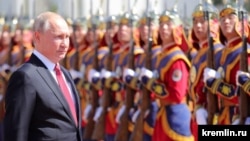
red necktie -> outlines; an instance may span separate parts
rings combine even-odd
[[[73,100],[71,96],[68,88],[64,79],[63,80],[62,71],[60,69],[59,63],[58,65],[57,63],[54,69],[56,73],[56,77],[60,88],[61,88],[62,93],[63,93],[66,100],[70,108],[71,112],[72,115],[75,121],[76,125],[77,125],[77,119],[75,106]]]

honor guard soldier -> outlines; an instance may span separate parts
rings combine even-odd
[[[106,21],[106,30],[105,32],[102,40],[100,46],[108,46],[108,42],[111,41],[112,41],[112,44],[114,44],[118,43],[118,39],[117,34],[119,26],[119,17],[115,15],[111,15],[107,17],[105,21]]]
[[[101,73],[102,79],[103,79],[104,87],[110,88],[114,93],[113,96],[113,104],[114,104],[109,112],[109,116],[110,115],[107,119],[107,123],[109,123],[109,124],[106,128],[106,133],[110,138],[112,140],[124,140],[125,137],[128,138],[128,135],[124,135],[124,138],[119,136],[121,132],[120,133],[120,129],[128,131],[128,125],[122,126],[120,126],[120,120],[121,116],[126,108],[125,107],[125,101],[124,103],[125,95],[125,89],[123,89],[122,84],[122,73],[123,69],[127,66],[129,62],[133,64],[135,60],[129,61],[128,60],[132,54],[136,56],[144,51],[139,47],[138,38],[138,32],[136,28],[134,28],[135,24],[135,23],[138,19],[138,18],[137,14],[128,12],[125,12],[119,19],[119,26],[117,34],[118,39],[117,43],[113,45],[113,58],[112,62],[105,62],[108,63],[112,63],[112,71],[106,70],[108,69],[103,69]],[[121,105],[124,105],[122,110],[120,110]],[[131,48],[134,48],[133,53],[131,52]],[[127,116],[122,116],[125,117],[127,120]],[[120,114],[118,114],[118,109]],[[134,95],[134,93],[130,95]],[[119,134],[118,136],[116,135]]]
[[[136,140],[151,141],[151,139],[153,132],[156,115],[159,106],[156,102],[154,94],[152,92],[143,90],[141,86],[138,78],[140,71],[143,67],[148,67],[152,70],[154,69],[154,65],[156,61],[156,56],[161,52],[161,47],[157,44],[158,30],[158,26],[159,14],[153,9],[149,11],[149,7],[147,9],[139,20],[138,24],[139,34],[139,42],[141,47],[142,47],[145,53],[138,55],[135,65],[135,70],[127,68],[124,69],[123,77],[123,81],[125,82],[127,86],[132,88],[137,91],[135,99],[136,109],[137,111],[133,114],[132,119],[135,127],[130,138],[132,140]],[[143,117],[143,124],[138,124],[141,119],[139,118],[140,114],[144,114]],[[143,134],[142,138],[138,138],[137,134]]]
[[[101,41],[100,47],[103,48],[108,48],[108,53],[105,54],[100,60],[99,64],[101,69],[101,73],[100,78],[102,81],[102,90],[103,88],[102,94],[100,98],[100,105],[97,110],[95,114],[94,119],[96,122],[95,129],[93,134],[92,137],[97,140],[103,139],[107,141],[112,141],[114,140],[114,136],[117,129],[117,125],[114,120],[120,106],[118,101],[116,101],[115,97],[115,93],[120,90],[114,89],[112,89],[110,84],[107,85],[106,81],[108,82],[115,73],[111,71],[115,70],[114,69],[113,67],[114,67],[113,63],[115,54],[117,54],[117,48],[113,46],[118,43],[118,38],[117,34],[119,25],[119,20],[117,16],[113,15],[107,15],[106,20],[106,30],[103,37]],[[105,74],[102,72],[111,73],[113,74],[109,78],[109,74]],[[121,88],[121,83],[119,83],[119,84]],[[116,87],[115,85],[114,83],[114,87]],[[104,78],[107,77],[107,79]]]
[[[97,11],[99,12],[88,19],[88,27],[87,32],[85,36],[85,41],[86,49],[82,55],[81,56],[81,61],[82,63],[81,70],[83,73],[83,79],[84,81],[82,85],[83,85],[88,94],[87,97],[87,105],[85,108],[83,115],[83,123],[85,123],[84,128],[84,139],[88,140],[92,138],[92,135],[94,130],[95,122],[94,117],[97,109],[100,104],[100,97],[102,93],[102,88],[100,75],[101,69],[101,65],[100,63],[102,59],[108,51],[108,48],[105,46],[100,46],[104,33],[105,29],[105,22],[102,11]]]
[[[84,37],[85,37],[86,28],[85,30],[86,19],[83,18],[79,19],[81,18],[74,20],[71,26],[72,26],[72,33],[70,37],[70,48],[67,53],[67,55],[63,63],[66,67],[66,68],[70,70],[71,74],[75,80],[78,77],[80,77],[76,74],[80,73],[79,70],[80,72],[81,63],[80,58],[81,60],[81,55],[84,51],[86,49]]]
[[[236,76],[237,72],[240,68],[240,62],[241,54],[243,50],[242,37],[242,30],[248,30],[246,33],[249,33],[249,27],[248,29],[247,24],[241,24],[241,21],[239,19],[238,3],[233,2],[229,1],[223,8],[219,13],[220,23],[220,40],[225,46],[222,53],[220,60],[219,59],[220,66],[217,70],[209,68],[205,68],[204,73],[204,82],[207,89],[212,93],[218,96],[219,101],[220,109],[218,117],[218,124],[226,125],[231,124],[239,124],[239,100],[237,94],[238,93],[236,85]],[[248,64],[245,64],[245,66],[249,64],[250,57],[248,53],[246,60],[247,59]]]
[[[74,82],[76,85],[76,87],[80,95],[81,105],[81,107],[82,115],[87,103],[87,91],[84,89],[83,84],[84,79],[83,78],[84,73],[82,69],[81,71],[82,61],[82,57],[85,52],[87,48],[85,42],[86,26],[87,20],[84,18],[79,18],[75,20],[74,20],[71,26],[72,26],[72,33],[70,37],[70,47],[64,60],[63,59],[63,64],[68,68],[74,80]],[[86,122],[82,121],[82,127],[84,127],[85,123]]]
[[[13,46],[12,48],[13,52],[16,52],[16,54],[13,61],[15,65],[13,66],[18,67],[29,59],[30,55],[31,55],[34,48],[32,41],[32,36],[31,29],[32,23],[29,19],[28,21],[21,21],[17,23],[15,28],[12,40]]]
[[[191,113],[186,103],[186,99],[188,87],[188,76],[190,67],[190,63],[188,59],[183,51],[189,47],[185,46],[188,45],[180,18],[176,12],[166,10],[160,15],[159,22],[159,38],[158,42],[161,46],[161,53],[157,55],[155,65],[155,69],[154,71],[144,68],[141,72],[139,78],[142,84],[148,89],[154,93],[156,97],[160,99],[160,106],[159,110],[157,114],[156,121],[152,138],[153,141],[165,141],[178,140],[187,141],[194,140],[190,127],[191,117]]]
[[[208,112],[207,111],[207,99],[206,92],[203,80],[203,72],[206,66],[208,61],[212,61],[214,60],[209,60],[208,53],[210,49],[209,44],[213,47],[213,55],[215,62],[214,63],[219,61],[219,54],[221,54],[221,50],[224,46],[220,43],[219,38],[219,33],[218,10],[211,4],[206,2],[204,3],[199,3],[195,8],[192,15],[193,21],[193,26],[191,32],[191,42],[193,46],[197,51],[197,52],[193,57],[191,61],[192,66],[190,71],[189,88],[189,92],[190,96],[194,102],[194,120],[193,127],[195,137],[197,137],[198,129],[197,125],[206,125],[207,123]],[[209,20],[206,19],[205,12],[208,12]],[[210,44],[208,35],[211,35],[212,39]],[[219,66],[217,62],[217,67]]]
[[[241,69],[237,71],[236,76],[236,82],[237,88],[239,91],[240,103],[240,107],[242,107],[240,111],[240,124],[245,124],[249,125],[250,124],[249,109],[249,105],[248,107],[250,97],[249,96],[249,64],[248,66],[249,59],[247,58],[250,46],[250,26],[248,22],[247,24],[247,10],[246,12],[244,8],[240,9],[239,15],[241,20],[241,24],[243,27],[242,23],[245,25],[243,31],[241,32],[243,45],[242,46],[243,50],[241,54],[241,56],[240,65],[246,67],[244,68],[246,69],[239,68]]]
[[[7,65],[11,66],[12,62],[10,54],[12,45],[11,42],[12,37],[11,33],[11,29],[10,25],[6,23],[6,24],[3,25],[1,36],[0,47],[0,55],[1,59],[0,64],[2,68],[4,64]]]

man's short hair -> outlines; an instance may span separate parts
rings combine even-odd
[[[37,16],[33,25],[33,31],[36,32],[36,31],[39,32],[43,32],[47,30],[48,28],[49,30],[50,23],[50,19],[54,19],[56,18],[64,20],[64,18],[58,14],[53,12],[44,12],[42,13]]]

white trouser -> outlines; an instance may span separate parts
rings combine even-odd
[[[206,109],[202,107],[201,107],[195,111],[195,115],[197,124],[200,125],[206,125],[207,123],[208,113]]]

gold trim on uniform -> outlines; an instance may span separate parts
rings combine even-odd
[[[166,107],[161,107],[161,108],[158,113],[157,115],[157,119],[161,118],[161,120],[163,128],[164,133],[172,139],[176,141],[194,141],[194,137],[192,135],[190,136],[184,136],[175,132],[176,131],[172,130],[167,121],[167,114],[165,108]]]
[[[190,70],[190,80],[193,84],[196,78],[197,74],[195,66],[192,66]]]

